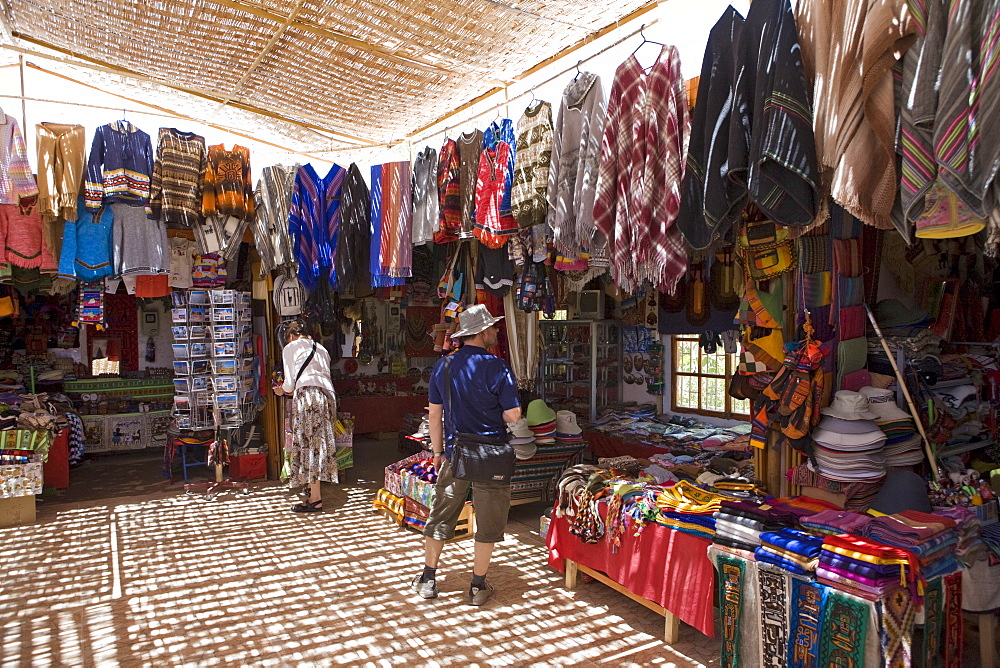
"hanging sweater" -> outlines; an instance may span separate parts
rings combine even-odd
[[[64,232],[58,270],[58,277],[87,283],[112,275],[112,257],[111,244],[113,217],[110,206],[102,208],[96,217],[87,211],[84,199],[79,197],[78,218],[74,221],[65,221]]]
[[[196,134],[171,128],[160,128],[151,184],[150,207],[155,217],[166,223],[171,223],[188,228],[201,220],[202,186],[207,164],[207,156],[204,138]]]
[[[368,289],[372,280],[369,265],[372,234],[370,212],[370,198],[368,186],[357,164],[352,163],[348,169],[342,186],[341,205],[341,233],[336,249],[336,265],[339,291],[362,288]]]
[[[500,216],[505,217],[511,217],[511,200],[515,158],[516,158],[517,139],[514,129],[514,125],[512,119],[502,119],[494,122],[483,132],[483,149],[496,149],[501,142],[509,145],[509,154],[508,163],[505,169],[506,177],[500,209]]]
[[[150,191],[150,182],[153,166],[153,151],[149,135],[126,121],[117,121],[98,128],[95,133],[88,162],[84,187],[85,191],[86,206],[93,211],[110,202],[121,202],[134,206],[148,207]]]
[[[476,220],[473,232],[481,243],[492,249],[497,249],[504,245],[510,236],[518,231],[512,217],[502,215],[502,203],[510,168],[510,145],[502,141],[497,143],[495,148],[485,148],[481,154],[476,193]]]
[[[574,259],[579,257],[582,250],[592,250],[595,231],[593,213],[606,108],[604,93],[600,77],[594,73],[584,72],[568,84],[563,94],[560,108],[553,131],[553,141],[547,193],[548,205],[547,223],[551,229],[556,249],[562,254]]]
[[[437,189],[439,200],[439,227],[434,239],[435,243],[442,244],[457,240],[462,227],[462,204],[460,184],[460,162],[456,141],[449,139],[445,139],[440,152],[437,170]]]
[[[81,125],[68,125],[53,123],[41,123],[36,125],[36,145],[38,160],[39,208],[44,221],[49,222],[59,219],[70,221],[77,219],[77,206],[86,160],[86,141],[85,128]]]
[[[680,207],[680,188],[684,167],[684,151],[688,129],[688,113],[678,50],[672,46],[663,46],[648,76],[634,54],[617,69],[609,100],[603,139],[598,190],[594,211],[595,226],[611,246],[611,273],[617,285],[632,293],[647,280],[661,292],[673,293],[678,281],[687,269],[687,258],[682,236],[674,223]]]
[[[264,249],[268,256],[261,255],[265,271],[269,272],[293,261],[293,257],[288,228],[289,211],[294,182],[299,168],[297,164],[290,167],[275,165],[264,168],[255,193],[255,219],[254,232],[258,250]]]
[[[458,152],[460,171],[460,191],[462,210],[462,234],[470,235],[474,226],[475,216],[475,193],[478,175],[479,164],[483,141],[483,133],[477,129],[472,132],[460,135],[456,143]]]
[[[237,145],[230,151],[226,151],[223,144],[209,146],[203,185],[202,202],[202,214],[207,217],[217,215],[232,216],[245,220],[252,219],[254,212],[254,202],[253,185],[251,179],[250,154],[247,148]]]
[[[37,198],[39,191],[28,161],[24,138],[16,120],[0,111],[0,120],[4,120],[0,127],[0,204],[18,204],[21,199]]]
[[[27,269],[38,269],[43,273],[56,273],[57,265],[44,240],[43,224],[37,205],[27,206],[12,204],[0,204],[0,241],[4,250],[1,265],[4,269],[4,275],[8,275],[12,267]]]
[[[169,272],[169,249],[165,226],[162,222],[148,217],[143,209],[120,202],[110,204],[113,219],[112,242],[114,268],[113,275],[118,276],[132,274],[157,274]]]
[[[423,151],[419,152],[413,164],[412,184],[413,202],[412,239],[414,245],[420,245],[432,241],[435,233],[439,228],[439,224],[437,176],[438,158],[436,150],[430,147],[425,147]]]
[[[547,213],[546,195],[551,158],[553,135],[551,106],[548,102],[539,101],[528,106],[517,124],[517,145],[511,202],[512,213],[521,228],[529,227],[543,223]]]

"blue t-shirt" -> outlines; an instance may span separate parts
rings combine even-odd
[[[457,433],[473,433],[496,438],[503,438],[506,433],[506,425],[502,416],[503,412],[520,406],[516,385],[510,368],[504,360],[489,353],[481,347],[466,345],[454,353],[438,361],[433,371],[429,385],[429,402],[444,405],[446,446],[449,450]],[[451,404],[449,408],[445,384],[445,360],[450,360]]]

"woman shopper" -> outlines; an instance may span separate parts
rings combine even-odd
[[[297,320],[287,325],[285,333],[286,343],[283,350],[284,384],[274,386],[275,395],[292,395],[290,419],[292,437],[289,452],[291,456],[289,482],[291,487],[307,485],[308,499],[291,507],[294,512],[322,512],[321,482],[336,482],[338,478],[334,424],[337,418],[336,399],[330,376],[330,355],[323,345],[313,340],[305,331],[305,324]]]

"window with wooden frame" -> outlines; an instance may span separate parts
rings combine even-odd
[[[720,347],[716,354],[706,354],[699,345],[697,335],[674,335],[672,339],[671,378],[672,396],[672,408],[674,412],[698,414],[729,419],[741,419],[749,417],[749,401],[733,399],[728,393],[728,386],[738,364],[738,355],[725,353]]]

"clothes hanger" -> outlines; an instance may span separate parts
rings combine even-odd
[[[582,73],[580,69],[580,65],[582,64],[582,60],[578,60],[577,64],[576,65],[576,74],[574,77],[573,81],[576,81]]]
[[[646,24],[642,24],[639,31],[640,36],[642,37],[642,41],[631,54],[633,56],[646,44],[654,44],[662,46],[660,47],[666,46],[664,43],[648,39],[644,34],[643,30]]]

